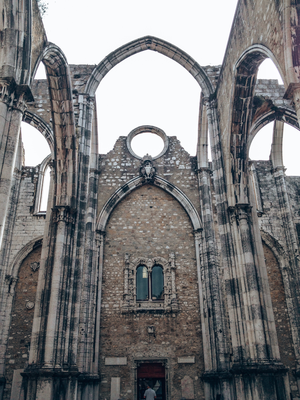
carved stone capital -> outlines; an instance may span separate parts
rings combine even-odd
[[[200,241],[202,238],[202,229],[198,229],[193,231],[195,239],[195,240]]]
[[[285,174],[286,168],[283,166],[279,166],[277,167],[273,169],[272,168],[272,172],[275,178],[281,176],[285,176]]]
[[[203,172],[207,172],[205,173],[210,174],[212,172],[211,168],[207,167],[202,167],[198,168],[194,171],[199,174]]]
[[[54,223],[58,223],[63,222],[67,224],[76,222],[75,221],[75,211],[73,210],[68,206],[55,206],[53,210],[53,221]]]
[[[236,203],[237,217],[239,221],[240,221],[244,219],[248,221],[251,212],[252,206],[251,207],[248,203],[242,204],[243,203],[238,203],[237,205]]]
[[[97,230],[96,233],[96,239],[95,237],[96,241],[97,247],[101,247],[99,246],[103,245],[105,236],[106,236],[106,232],[105,231]]]
[[[238,221],[247,220],[247,222],[249,218],[251,213],[252,206],[249,205],[251,204],[245,203],[238,203],[234,206],[229,206],[228,209],[230,220],[231,226],[234,221],[240,222]]]
[[[28,85],[18,85],[12,77],[9,77],[0,79],[0,101],[4,102],[10,108],[19,110],[20,112],[24,113],[27,107],[26,102],[32,102],[34,99],[32,95],[31,91]]]

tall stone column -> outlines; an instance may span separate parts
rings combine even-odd
[[[225,322],[225,315],[220,274],[220,263],[215,234],[214,229],[212,203],[212,195],[210,189],[210,170],[207,168],[201,168],[197,170],[199,184],[203,230],[195,233],[196,247],[197,252],[199,248],[200,268],[199,279],[201,314],[203,338],[205,369],[203,376],[205,383],[205,395],[207,400],[221,395],[223,400],[227,400],[231,399],[231,375],[229,371],[229,351],[227,339],[227,328]]]
[[[231,270],[232,278],[226,282],[227,291],[232,307],[232,314],[235,315],[238,328],[238,334],[233,341],[233,362],[231,367],[238,399],[253,400],[264,398],[280,399],[285,400],[289,399],[287,368],[281,363],[274,320],[267,279],[264,273],[265,266],[258,263],[263,261],[258,257],[257,240],[254,236],[253,221],[253,214],[249,204],[238,204],[230,209],[236,254],[236,263]]]
[[[0,249],[2,243],[3,233],[5,225],[7,211],[11,187],[12,178],[15,165],[21,121],[22,120],[22,116],[26,108],[26,101],[33,99],[29,87],[26,85],[17,85],[13,78],[4,78],[0,80],[0,211]]]
[[[264,260],[260,255],[258,249],[261,239],[258,231],[254,226],[253,215],[246,195],[247,191],[247,186],[237,187],[239,196],[234,196],[236,189],[229,176],[225,181],[225,162],[222,158],[222,150],[215,101],[207,101],[206,103],[212,150],[214,182],[221,248],[226,296],[231,340],[231,360],[230,371],[233,386],[231,396],[236,399],[241,400],[276,399],[289,400],[289,393],[286,369],[280,361],[279,351],[273,313],[265,270]],[[240,181],[245,186],[247,175],[244,170],[240,172],[244,175]],[[236,204],[236,198],[247,200]],[[229,202],[234,206],[228,207]]]
[[[46,231],[46,239],[50,238],[49,245],[44,247],[42,253],[41,267],[37,291],[37,298],[32,337],[32,347],[29,358],[29,364],[24,373],[27,383],[27,400],[49,400],[55,398],[67,399],[76,398],[78,370],[69,351],[69,344],[71,313],[72,302],[70,299],[74,282],[74,271],[71,263],[72,257],[75,220],[76,214],[69,206],[54,206],[50,223],[49,232]],[[43,258],[43,251],[48,254]]]

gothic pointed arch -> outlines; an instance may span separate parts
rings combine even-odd
[[[248,142],[248,149],[247,151],[249,155],[249,150],[252,142],[257,133],[265,126],[270,123],[276,120],[282,121],[290,125],[299,130],[299,125],[296,113],[288,109],[281,108],[276,110],[272,109],[268,110],[264,113],[257,119],[255,121],[252,125],[249,133]]]
[[[48,43],[40,57],[45,66],[49,89],[54,139],[55,180],[56,182],[55,186],[56,204],[66,206],[75,207],[75,200],[76,188],[74,182],[76,182],[75,176],[76,172],[76,143],[74,113],[72,97],[72,88],[69,67],[65,56],[59,47],[52,43]]]
[[[42,245],[43,236],[40,236],[35,238],[29,242],[17,253],[12,262],[11,267],[10,273],[11,277],[15,278],[19,277],[18,276],[19,269],[24,259],[36,248]]]
[[[46,140],[50,148],[52,155],[54,152],[54,137],[52,129],[49,124],[45,121],[38,115],[28,110],[26,110],[23,115],[23,122],[25,122],[37,129],[44,137]]]
[[[110,70],[120,62],[133,55],[146,50],[156,51],[163,55],[172,59],[178,63],[190,73],[198,83],[203,91],[204,96],[208,97],[215,92],[214,91],[211,81],[204,70],[197,62],[181,49],[161,39],[151,36],[146,36],[135,40],[120,47],[111,53],[100,62],[95,68],[86,86],[85,92],[91,96],[94,96],[97,89],[101,81]]]
[[[120,201],[126,196],[134,190],[141,186],[145,183],[142,177],[134,178],[118,189],[108,200],[102,209],[98,217],[96,227],[97,231],[105,231],[106,225],[110,215],[113,210]],[[164,190],[168,193],[172,195],[181,205],[184,209],[188,215],[191,221],[194,231],[202,230],[202,223],[199,215],[196,209],[192,203],[182,191],[174,185],[164,179],[160,177],[156,176],[152,183],[156,186]]]
[[[247,203],[249,200],[247,175],[248,165],[248,139],[251,128],[253,114],[252,110],[253,106],[253,101],[255,90],[257,72],[260,65],[266,58],[270,58],[277,67],[282,77],[284,77],[279,64],[271,51],[266,46],[260,45],[253,45],[242,53],[235,66],[235,81],[232,96],[232,111],[230,127],[230,137],[229,141],[231,161],[231,175],[234,191],[235,201],[238,203]]]

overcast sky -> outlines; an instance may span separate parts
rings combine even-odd
[[[148,2],[141,0],[97,0],[49,0],[48,10],[44,18],[48,40],[60,46],[70,64],[98,64],[104,57],[117,48],[142,36],[151,35],[167,41],[182,49],[203,66],[221,64],[223,59],[237,2],[236,0],[217,0],[209,2],[205,0],[155,0]],[[96,93],[100,149],[100,153],[106,153],[111,150],[118,136],[125,136],[133,129],[141,125],[154,125],[164,130],[168,136],[177,136],[183,146],[191,155],[195,155],[196,149],[200,89],[197,83],[185,69],[175,62],[155,52],[147,51],[133,56],[114,67],[102,81]],[[37,142],[38,138],[33,139],[33,133],[24,132],[24,142],[29,135],[30,145],[26,144],[26,165],[34,165],[39,164],[49,151]],[[135,150],[140,156],[148,152],[153,155],[159,154],[160,139],[150,135],[150,143],[144,135],[136,137]],[[280,78],[275,67],[267,63],[259,71],[259,78]],[[258,148],[266,153],[251,153],[251,159],[268,158],[271,144],[260,141]],[[271,137],[271,127],[261,134],[264,138]],[[289,153],[284,163],[294,158]],[[289,165],[289,174],[300,174],[291,170]],[[154,142],[154,148],[149,147]],[[29,148],[33,149],[32,156]]]

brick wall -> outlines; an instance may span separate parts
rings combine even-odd
[[[296,366],[295,354],[293,348],[290,324],[288,313],[282,276],[278,262],[270,248],[264,244],[263,246],[270,288],[275,321],[281,360],[285,366],[289,367],[289,375],[291,391],[294,399],[299,396],[297,382],[293,374],[293,371]]]
[[[25,258],[20,267],[18,277],[18,281],[16,285],[11,321],[8,344],[6,355],[6,381],[7,379],[4,400],[10,399],[10,391],[13,374],[14,369],[23,369],[26,367],[28,358],[34,311],[34,307],[33,307],[35,300],[38,275],[39,270],[33,271],[31,267],[32,263],[40,261],[41,253],[41,245],[35,249]]]
[[[197,399],[204,399],[203,384],[199,377],[204,370],[199,308],[199,299],[193,230],[189,218],[179,203],[170,195],[160,189],[150,185],[145,185],[128,195],[114,210],[108,222],[106,234],[103,279],[101,331],[101,398],[109,398],[111,377],[121,377],[121,398],[127,399],[133,398],[134,384],[134,360],[140,359],[163,358],[168,360],[171,367],[169,381],[170,398],[179,400],[182,396],[180,383],[184,376],[189,375],[194,380],[195,395]],[[179,313],[152,312],[120,313],[124,290],[124,261],[125,253],[129,253],[131,258],[144,257],[151,258],[158,256],[168,259],[170,252],[175,252],[176,262],[176,286],[179,309]],[[128,363],[124,366],[105,366],[105,357],[127,357]],[[178,358],[184,356],[195,356],[196,364],[177,364]],[[148,333],[148,326],[155,326],[155,335]]]

